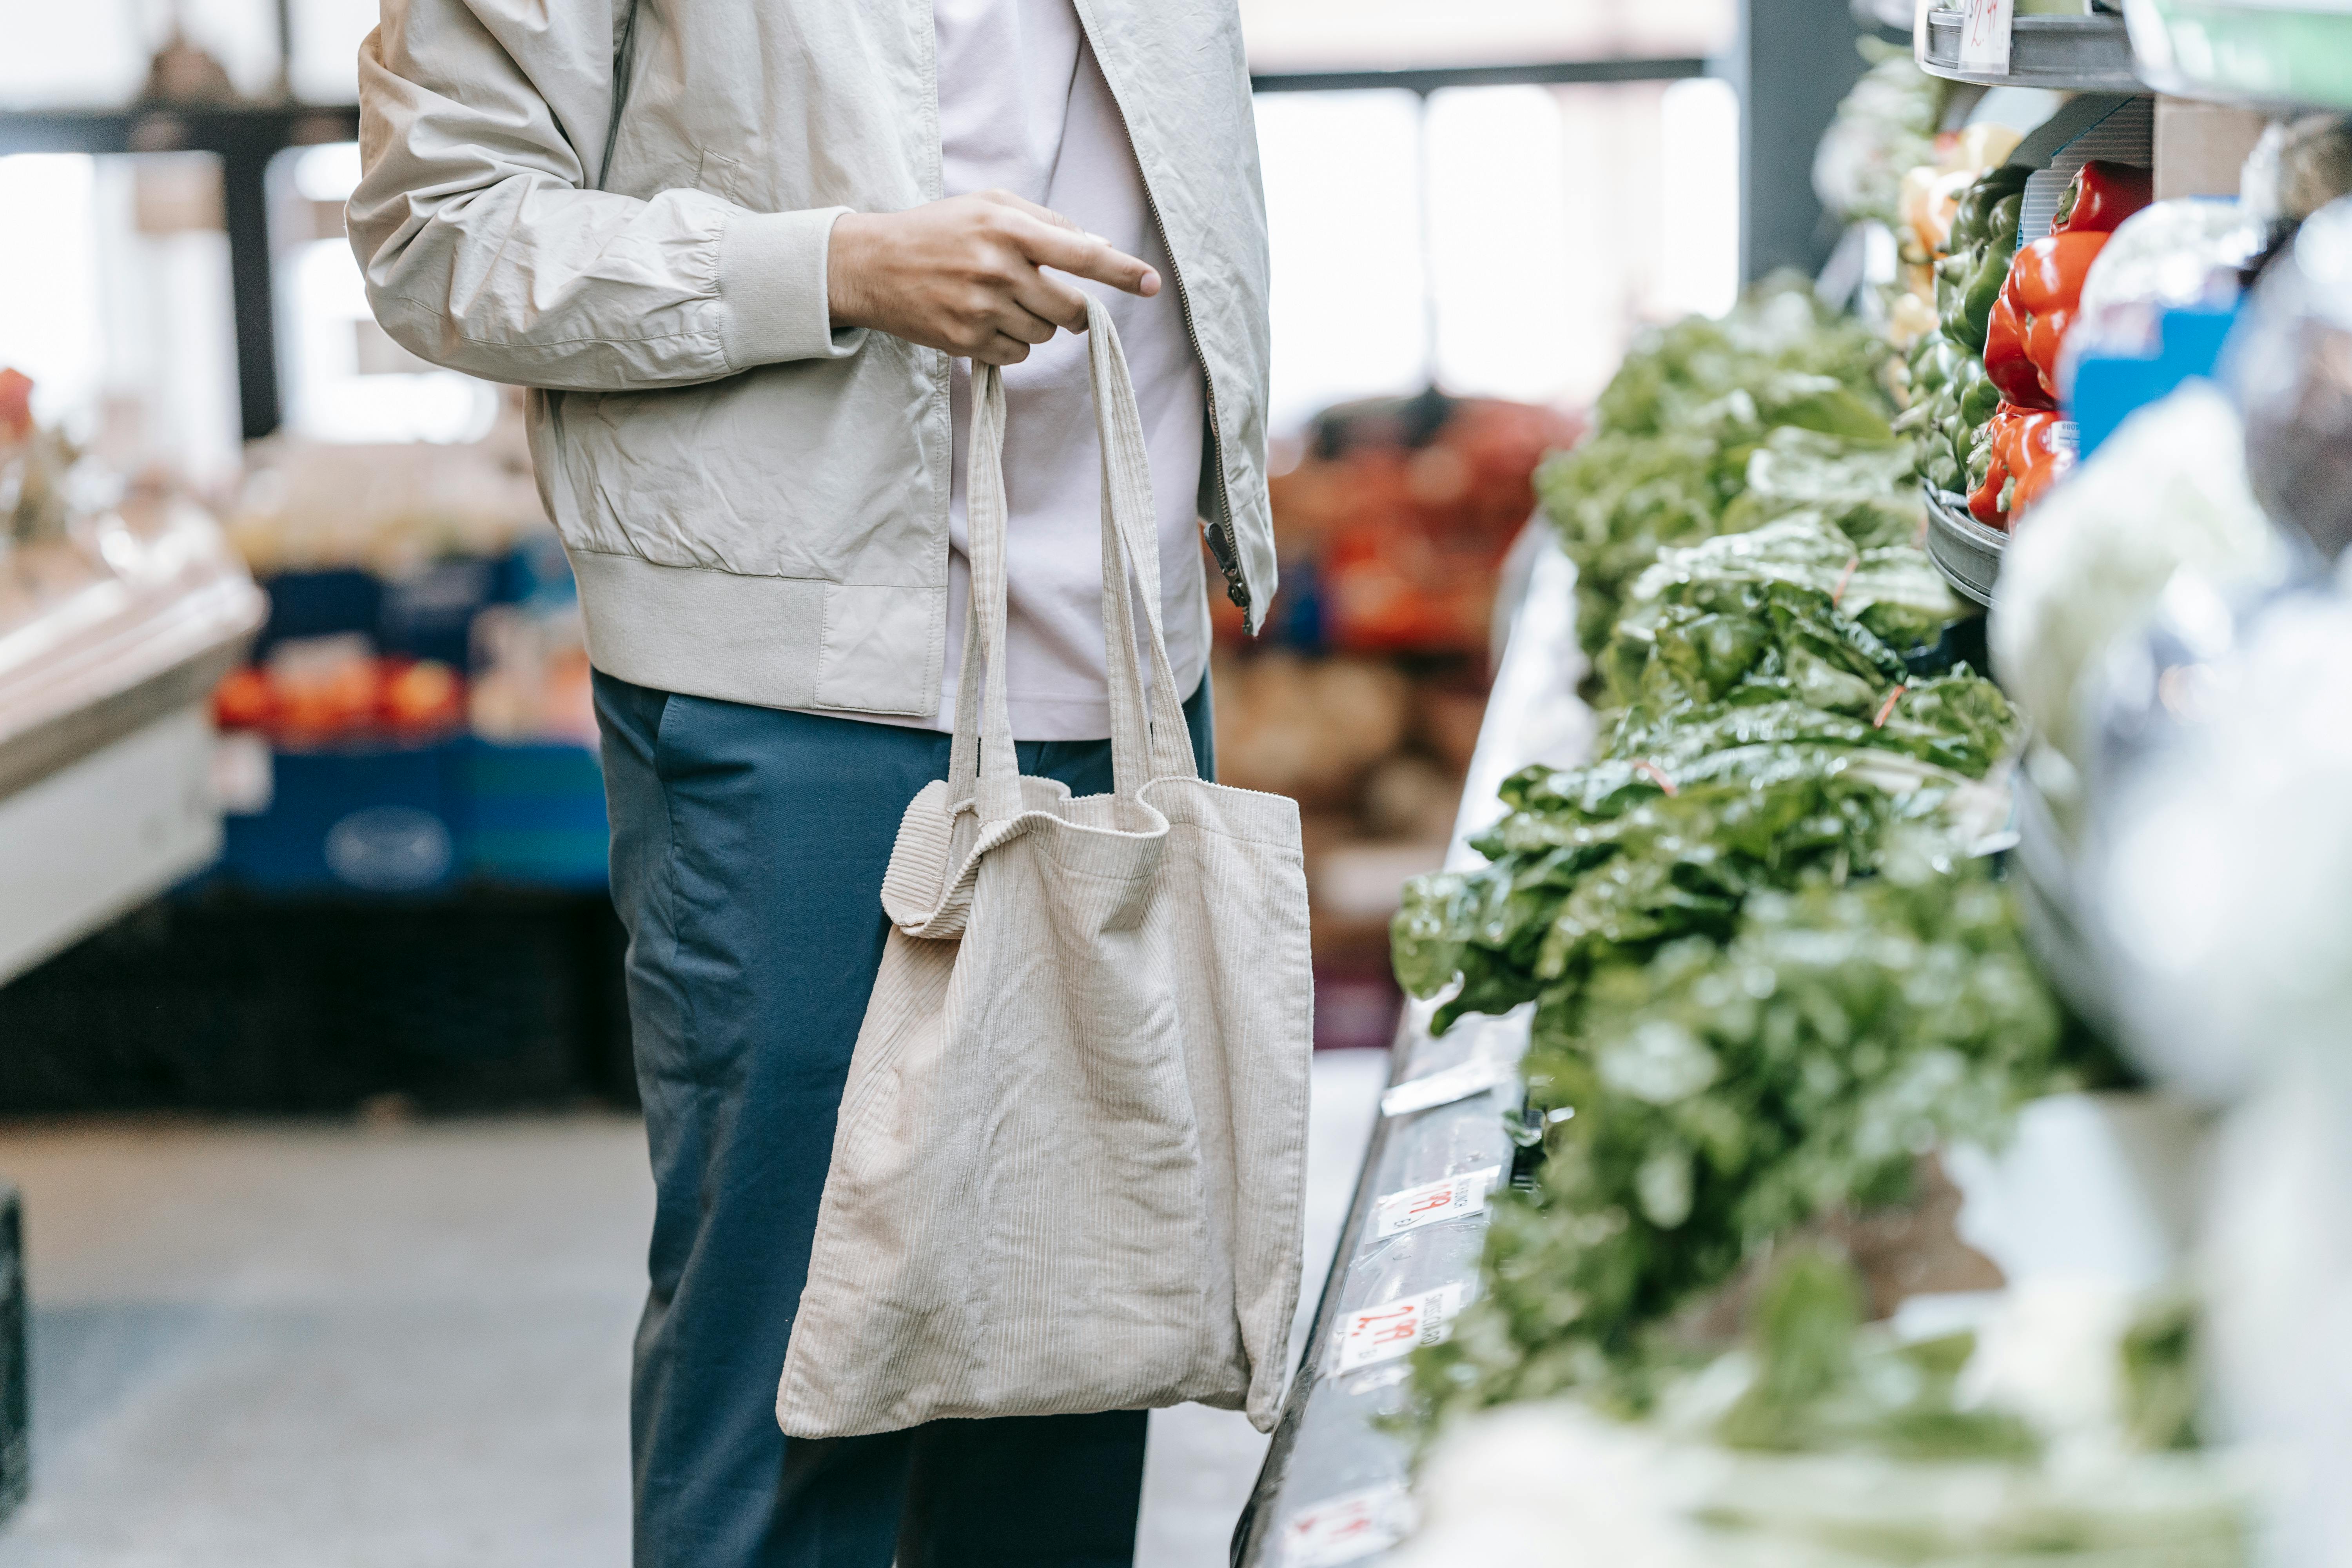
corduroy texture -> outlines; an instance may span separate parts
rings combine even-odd
[[[1076,799],[1057,782],[1018,775],[1004,689],[1003,396],[998,373],[984,367],[977,384],[970,502],[973,604],[949,779],[919,793],[903,819],[882,895],[893,925],[849,1070],[811,1262],[778,1391],[778,1422],[792,1437],[868,1435],[940,1418],[1080,1413],[1197,1403],[1245,1410],[1262,1431],[1277,1417],[1300,1270],[1300,1208],[1312,1026],[1307,911],[1297,809],[1290,799],[1212,784],[1199,778],[1162,638],[1148,468],[1133,393],[1113,325],[1098,305],[1090,314],[1090,357],[1104,463],[1104,563],[1116,792]],[[1129,576],[1142,604],[1152,683],[1144,687]]]

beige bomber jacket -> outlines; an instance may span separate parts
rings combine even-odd
[[[831,224],[844,211],[903,210],[942,194],[932,22],[929,0],[388,0],[359,60],[363,175],[348,205],[348,227],[377,320],[396,341],[433,363],[526,388],[539,489],[575,566],[596,666],[640,685],[762,705],[924,717],[935,712],[943,672],[950,467],[948,356],[882,333],[831,329],[824,275]],[[1234,0],[1076,0],[1077,13],[1127,122],[1209,388],[1201,507],[1211,547],[1255,629],[1276,587],[1265,469],[1268,263],[1255,141]]]

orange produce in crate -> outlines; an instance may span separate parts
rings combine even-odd
[[[467,712],[463,679],[447,665],[432,659],[392,665],[381,684],[380,714],[386,727],[403,735],[423,734],[462,727]]]
[[[273,686],[265,671],[247,666],[228,673],[215,690],[212,710],[216,727],[223,730],[249,730],[268,728],[275,717],[277,703]]]
[[[1416,446],[1409,443],[1431,407],[1425,398],[1399,403],[1350,405],[1325,416],[1315,440],[1319,452],[1271,483],[1276,533],[1285,553],[1309,561],[1322,588],[1325,637],[1335,647],[1354,651],[1478,654],[1486,650],[1496,568],[1535,506],[1532,472],[1547,452],[1572,444],[1580,423],[1549,408],[1487,399],[1447,400],[1440,423]]]

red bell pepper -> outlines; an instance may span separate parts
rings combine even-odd
[[[2057,439],[2063,418],[2055,410],[2024,409],[2004,405],[1989,424],[1990,459],[1984,480],[1968,500],[1971,515],[1987,526],[2005,530],[2057,479],[2071,468],[2075,458],[2073,447]]]
[[[2053,408],[2058,404],[2058,354],[2074,318],[2084,277],[2109,237],[2105,232],[2056,234],[2032,242],[2017,252],[1990,321],[1984,358],[1987,374],[2012,403],[2022,407]]]
[[[2062,197],[2052,230],[2053,235],[2111,232],[2126,219],[2148,205],[2153,198],[2152,170],[2095,159],[2080,167]]]
[[[2005,405],[2028,409],[2054,407],[2054,401],[2043,392],[2037,371],[2026,350],[2027,327],[2004,289],[1990,313],[1983,360],[1985,376],[2003,397]]]

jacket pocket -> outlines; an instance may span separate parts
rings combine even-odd
[[[819,706],[879,713],[929,717],[937,712],[941,666],[935,642],[943,635],[943,596],[937,591],[914,586],[829,584],[825,590],[823,631],[814,696]]]
[[[698,149],[698,156],[694,183],[698,189],[755,211],[765,211],[765,205],[759,200],[750,167],[743,162],[707,149]]]

